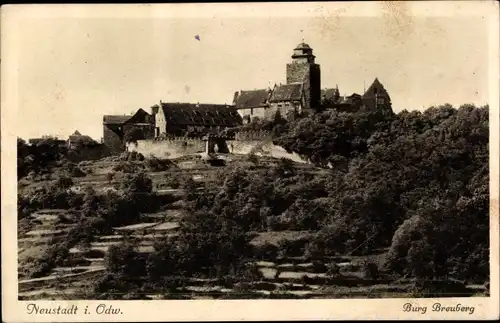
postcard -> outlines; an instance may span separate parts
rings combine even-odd
[[[109,4],[11,5],[1,7],[2,314],[5,322],[185,321],[244,320],[455,319],[464,320],[499,318],[499,4],[493,1],[377,2]]]

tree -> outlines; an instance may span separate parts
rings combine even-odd
[[[378,267],[374,262],[368,261],[364,261],[362,264],[362,268],[364,276],[371,279],[377,279],[379,276],[379,271]]]
[[[63,175],[58,178],[55,184],[56,186],[57,187],[62,190],[66,190],[70,188],[73,184],[73,182],[72,178]]]
[[[415,215],[408,219],[398,228],[394,234],[391,246],[387,255],[386,264],[387,267],[395,272],[404,273],[420,274],[426,271],[420,271],[417,267],[423,265],[422,260],[431,257],[433,259],[428,253],[429,249],[429,243],[425,240],[433,237],[433,226],[431,222],[419,215]]]
[[[128,242],[125,242],[121,244],[116,246],[111,246],[105,258],[105,262],[107,270],[112,273],[124,275],[126,277],[139,277],[145,273],[145,264],[143,260],[142,260],[132,244]]]
[[[147,193],[151,193],[153,187],[151,178],[147,174],[143,172],[132,174],[127,174],[121,184],[121,189],[128,194]]]
[[[72,143],[75,149],[80,149],[88,147],[90,147],[98,145],[98,143],[93,139],[89,136],[83,135],[79,135],[81,136],[75,136],[71,143]]]
[[[135,143],[139,140],[145,139],[145,135],[143,130],[141,128],[132,126],[134,127],[128,127],[125,131],[124,135],[124,139],[126,143]]]

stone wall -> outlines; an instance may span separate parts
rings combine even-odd
[[[184,138],[180,137],[178,138],[171,138],[163,140],[138,140],[137,143],[131,143],[127,144],[127,151],[135,151],[147,157],[154,156],[158,158],[175,158],[190,154],[205,153],[206,149],[206,141],[199,139]],[[229,152],[235,154],[254,154],[262,156],[267,156],[277,158],[287,158],[296,162],[307,163],[309,162],[295,153],[289,153],[281,146],[274,145],[269,133],[264,131],[245,132],[237,133],[234,140],[230,140],[226,141]]]
[[[235,134],[235,140],[238,141],[256,141],[271,140],[272,135],[270,132],[264,131],[240,131]]]
[[[309,163],[308,161],[302,158],[296,153],[288,153],[283,147],[275,145],[270,141],[262,141],[258,140],[252,141],[241,141],[235,140],[233,141],[228,141],[227,143],[230,150],[233,154],[252,154],[277,158],[285,158],[301,163]]]
[[[171,138],[163,140],[138,140],[137,143],[131,143],[127,144],[127,151],[135,151],[147,157],[152,155],[158,158],[175,158],[191,154],[201,153],[205,152],[206,146],[206,142],[200,139],[182,138]]]

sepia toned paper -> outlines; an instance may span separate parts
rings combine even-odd
[[[274,3],[97,5],[6,5],[1,8],[1,35],[2,233],[2,312],[4,322],[147,321],[276,320],[417,319],[494,319],[499,317],[499,283],[498,150],[499,114],[499,22],[498,3],[493,1],[408,2]],[[286,67],[295,46],[304,42],[310,44],[321,67],[321,87],[340,88],[340,96],[362,92],[378,77],[390,93],[394,112],[418,110],[446,103],[456,106],[468,103],[478,106],[489,105],[490,253],[490,297],[388,298],[297,299],[211,300],[18,300],[18,278],[16,137],[33,138],[50,135],[66,138],[77,129],[98,141],[103,135],[103,115],[126,115],[162,102],[176,102],[232,104],[234,92],[274,87],[286,83]],[[37,314],[35,308],[58,308],[77,308],[73,314]],[[465,311],[434,311],[438,307],[458,307]],[[405,311],[406,305],[427,310]]]

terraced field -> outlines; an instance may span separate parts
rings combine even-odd
[[[262,275],[261,280],[245,284],[238,284],[228,287],[213,279],[191,279],[173,295],[159,294],[143,295],[147,299],[161,299],[175,297],[187,297],[191,299],[218,298],[266,298],[271,297],[303,298],[382,297],[406,297],[411,291],[414,284],[410,281],[371,280],[363,277],[359,264],[368,257],[345,256],[332,259],[324,259],[325,264],[333,260],[338,264],[342,278],[337,280],[328,279],[326,268],[320,268],[308,259],[303,257],[286,257],[279,259],[266,259],[255,263]],[[157,213],[143,214],[138,222],[125,226],[113,228],[112,234],[97,236],[89,245],[72,247],[62,266],[58,266],[42,277],[29,279],[25,277],[22,265],[19,269],[19,299],[73,299],[84,298],[89,285],[99,277],[106,274],[104,259],[110,247],[121,243],[126,240],[131,241],[140,253],[149,253],[153,251],[154,242],[176,235],[179,227],[179,221],[187,214],[180,202],[172,202]],[[18,243],[18,256],[20,264],[26,263],[27,259],[41,254],[49,245],[52,238],[67,232],[76,224],[61,221],[69,215],[67,210],[40,210],[31,214],[27,225],[19,230]],[[209,167],[195,160],[177,160],[177,168],[167,171],[150,173],[155,191],[159,194],[173,194],[180,197],[184,194],[181,189],[169,187],[165,182],[166,175],[174,173],[190,177],[194,180],[208,182],[220,176],[219,167]],[[110,181],[107,176],[117,162],[108,159],[95,162],[86,162],[81,164],[81,168],[90,174],[84,177],[75,179],[74,190],[80,190],[87,186],[91,186],[97,191],[103,192],[113,188],[113,184],[120,181],[119,175]],[[315,232],[301,231],[280,231],[254,234],[252,241],[253,245],[275,244],[284,239],[305,239]],[[260,159],[259,166],[248,163],[254,167],[265,167],[274,160],[270,157]],[[298,165],[305,172],[323,171],[306,164]],[[375,262],[380,260],[386,250],[380,250],[378,254],[369,257]],[[476,288],[472,293],[482,291],[481,286]],[[238,159],[233,156],[228,162]]]

